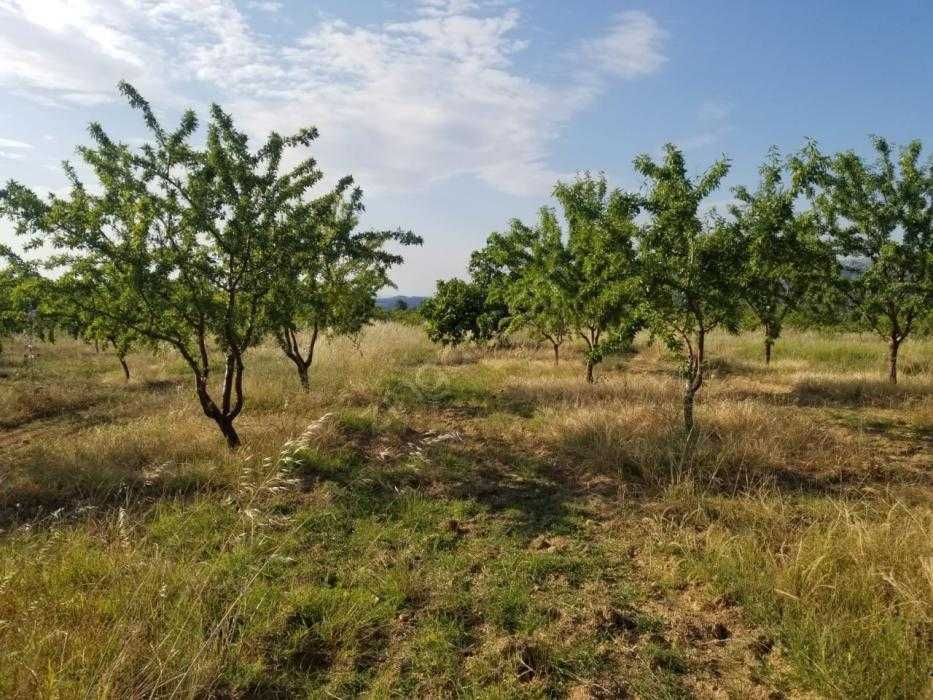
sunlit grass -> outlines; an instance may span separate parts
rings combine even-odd
[[[546,348],[438,350],[414,327],[379,324],[357,339],[324,341],[312,368],[310,392],[301,392],[294,369],[272,344],[247,355],[246,409],[238,424],[245,448],[232,454],[199,410],[184,366],[170,352],[132,355],[129,384],[112,356],[69,341],[41,348],[40,358],[26,365],[13,342],[0,368],[0,661],[0,696],[380,696],[591,697],[764,696],[773,691],[843,697],[918,697],[928,688],[933,627],[930,473],[933,420],[933,342],[906,343],[900,384],[884,382],[884,343],[871,337],[788,332],[765,368],[757,335],[714,336],[710,344],[710,374],[697,407],[698,432],[688,440],[680,429],[678,365],[659,347],[639,338],[637,354],[603,362],[595,385],[585,385],[580,352],[568,347],[556,368]]]

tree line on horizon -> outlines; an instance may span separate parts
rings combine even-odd
[[[898,349],[909,336],[930,331],[933,298],[933,165],[922,161],[919,140],[898,151],[880,137],[873,142],[878,160],[869,163],[851,151],[825,156],[813,141],[785,162],[774,149],[767,155],[757,189],[736,188],[730,218],[704,213],[704,203],[725,178],[731,163],[721,158],[699,176],[690,177],[682,151],[669,143],[660,160],[638,155],[633,166],[646,182],[642,192],[625,192],[588,173],[554,188],[560,211],[544,206],[534,226],[515,220],[470,257],[470,280],[439,281],[436,294],[419,309],[431,339],[438,343],[485,342],[524,328],[551,345],[557,363],[563,343],[579,338],[584,343],[586,380],[594,381],[594,369],[607,355],[626,350],[644,329],[683,359],[685,427],[692,429],[694,400],[704,381],[707,336],[715,327],[735,332],[750,318],[763,329],[766,362],[787,318],[804,313],[815,322],[874,330],[889,342],[889,379],[896,383]],[[319,135],[313,127],[285,137],[273,132],[256,151],[222,108],[212,105],[203,146],[193,142],[200,121],[187,110],[174,130],[165,129],[146,100],[125,81],[118,87],[147,126],[150,140],[136,148],[112,139],[99,123],[90,125],[91,145],[77,149],[95,183],[89,188],[67,162],[68,195],[42,197],[14,180],[0,189],[0,216],[11,220],[32,256],[28,259],[0,246],[0,338],[21,332],[51,342],[58,330],[114,351],[128,380],[127,355],[134,349],[159,346],[174,349],[189,368],[200,407],[234,449],[241,443],[234,424],[245,404],[243,381],[248,351],[271,336],[294,366],[304,389],[320,336],[353,334],[381,315],[376,294],[391,283],[389,271],[404,260],[397,250],[422,241],[411,231],[358,231],[363,194],[348,175],[319,195],[323,175],[313,158],[303,153]]]
[[[930,333],[933,319],[933,161],[923,161],[921,141],[912,141],[897,152],[886,139],[872,138],[876,159],[870,163],[851,150],[827,156],[810,140],[801,151],[786,159],[773,147],[761,167],[757,188],[736,187],[727,217],[703,206],[729,171],[730,161],[722,157],[697,177],[690,177],[682,150],[668,143],[660,160],[639,154],[633,168],[646,184],[638,193],[609,187],[604,176],[580,175],[571,183],[558,182],[553,193],[561,210],[543,206],[534,226],[514,219],[505,233],[491,233],[484,247],[472,252],[468,279],[440,280],[435,295],[420,307],[432,340],[443,344],[497,341],[522,328],[552,347],[556,365],[562,344],[576,338],[584,343],[585,381],[594,382],[594,368],[608,355],[629,349],[638,331],[646,330],[681,358],[684,381],[683,405],[685,429],[692,430],[694,399],[704,383],[707,335],[718,327],[734,334],[748,325],[762,329],[765,363],[770,363],[773,347],[788,319],[812,325],[873,331],[888,342],[888,379],[896,384],[899,349],[909,336]]]

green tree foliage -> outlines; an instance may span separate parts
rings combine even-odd
[[[559,363],[560,347],[571,334],[571,312],[569,291],[566,284],[567,252],[563,242],[560,226],[553,211],[547,208],[541,208],[538,226],[530,230],[526,240],[529,248],[518,258],[523,262],[505,291],[504,297],[509,310],[511,329],[527,328],[538,338],[552,344],[555,366]]]
[[[821,227],[829,236],[841,263],[835,286],[865,325],[889,342],[889,380],[896,384],[898,351],[901,345],[911,334],[927,327],[933,304],[933,161],[921,161],[922,147],[921,141],[912,141],[896,153],[887,140],[877,137],[872,140],[877,159],[868,163],[852,150],[825,156],[812,141],[791,161],[796,181],[806,189]]]
[[[22,331],[23,321],[16,302],[16,292],[19,282],[19,278],[14,267],[9,264],[0,269],[0,354],[3,353],[5,339]]]
[[[410,232],[396,231],[355,231],[362,208],[362,190],[352,187],[352,178],[346,177],[339,182],[335,190],[313,201],[295,203],[288,217],[292,224],[287,233],[291,237],[277,274],[270,311],[272,330],[285,355],[295,364],[301,386],[306,390],[309,386],[308,370],[313,360],[316,344],[321,334],[346,335],[357,333],[377,315],[376,294],[386,286],[393,286],[387,274],[390,268],[402,262],[402,257],[385,249],[386,244],[421,245],[421,239]],[[304,329],[308,335],[303,348],[301,334]]]
[[[689,178],[683,153],[674,145],[667,143],[662,161],[658,164],[647,155],[638,156],[634,163],[636,171],[647,179],[649,188],[642,204],[652,218],[641,230],[638,258],[645,291],[645,318],[652,332],[683,357],[685,382],[683,398],[684,425],[687,430],[692,430],[695,396],[703,385],[706,360],[705,343],[708,333],[718,326],[737,332],[740,318],[740,248],[732,230],[718,221],[704,221],[701,217],[701,204],[718,186],[729,170],[729,163],[725,158],[715,162],[705,173],[695,178]]]
[[[617,189],[610,191],[605,178],[587,174],[570,183],[558,183],[553,193],[561,206],[567,227],[566,252],[558,270],[561,286],[569,307],[569,325],[586,345],[586,380],[594,382],[593,368],[608,355],[629,346],[641,324],[639,311],[642,301],[634,244],[638,230],[634,219],[638,212],[638,199]],[[555,220],[542,222],[544,228],[557,226]]]
[[[509,298],[513,287],[525,270],[530,261],[530,249],[535,233],[518,220],[513,219],[506,233],[493,232],[487,239],[485,246],[471,254],[469,270],[472,281],[483,293],[485,298],[482,312],[477,320],[481,340],[498,340],[519,326],[518,319],[513,318],[509,306]]]
[[[127,83],[119,86],[133,108],[141,112],[152,139],[137,150],[111,139],[100,125],[91,125],[93,145],[79,150],[99,182],[100,195],[92,195],[69,168],[70,196],[45,201],[17,183],[10,183],[0,199],[1,211],[14,219],[20,230],[33,234],[35,245],[47,244],[62,252],[54,262],[67,270],[64,276],[76,303],[94,312],[88,301],[106,296],[117,301],[98,310],[121,327],[177,350],[191,370],[198,399],[205,415],[216,423],[232,449],[241,443],[233,423],[244,407],[243,377],[247,350],[260,342],[277,320],[273,309],[284,273],[287,283],[294,280],[291,260],[303,249],[315,228],[302,225],[309,192],[322,177],[312,158],[304,158],[287,171],[281,167],[289,150],[310,147],[318,132],[306,128],[287,138],[272,132],[258,150],[250,151],[247,138],[220,107],[212,105],[204,147],[191,143],[199,122],[192,110],[185,113],[175,131],[165,130],[146,101]],[[213,371],[219,363],[224,370],[217,388],[212,387]]]
[[[59,314],[55,284],[36,270],[35,266],[24,261],[5,247],[0,246],[0,260],[6,260],[0,271],[0,354],[3,350],[3,340],[13,335],[24,334],[31,338],[53,342],[59,319]]]
[[[469,282],[456,278],[438,281],[436,293],[422,304],[419,310],[426,323],[427,331],[431,340],[445,345],[457,345],[470,340],[477,341],[488,340],[493,334],[487,324],[489,316],[486,304],[486,291],[474,282]]]
[[[74,337],[92,344],[97,348],[110,346],[119,361],[126,381],[130,381],[130,370],[126,357],[136,348],[153,345],[146,337],[123,321],[130,312],[120,304],[132,304],[132,297],[122,288],[123,294],[117,295],[108,292],[122,290],[116,279],[102,286],[93,282],[109,272],[115,274],[112,265],[99,264],[92,279],[82,279],[80,271],[83,265],[78,264],[56,283],[57,306],[60,326]]]
[[[741,279],[742,296],[764,332],[764,355],[766,364],[770,363],[773,345],[779,337],[786,317],[797,310],[805,300],[820,292],[832,276],[835,262],[830,248],[821,241],[815,219],[810,212],[797,212],[794,207],[799,191],[784,184],[784,167],[778,151],[772,148],[760,169],[759,187],[753,192],[742,186],[733,188],[737,203],[730,207],[743,248]]]

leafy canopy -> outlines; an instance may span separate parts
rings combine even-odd
[[[635,169],[648,180],[648,192],[641,203],[652,219],[641,230],[638,258],[645,292],[644,314],[651,331],[684,357],[684,422],[688,432],[693,426],[693,398],[703,384],[705,363],[705,337],[712,329],[721,326],[733,332],[738,331],[741,305],[740,290],[741,248],[732,228],[714,216],[701,217],[702,202],[716,189],[729,170],[729,161],[723,158],[717,161],[700,176],[690,178],[682,152],[672,144],[667,144],[662,162],[656,163],[647,154],[635,158]]]
[[[137,149],[113,140],[99,124],[91,124],[92,145],[79,150],[96,178],[100,194],[91,194],[69,166],[66,170],[72,186],[68,197],[45,201],[17,183],[9,183],[2,197],[2,212],[15,219],[19,231],[33,237],[33,245],[49,245],[60,252],[49,264],[64,268],[64,280],[76,305],[103,315],[119,327],[175,348],[194,374],[197,394],[204,413],[217,423],[232,447],[240,443],[232,424],[244,406],[243,379],[246,353],[280,322],[281,290],[294,282],[296,272],[309,277],[307,251],[318,244],[319,225],[308,225],[308,217],[320,213],[308,202],[322,175],[312,157],[299,158],[295,166],[284,168],[288,151],[308,148],[318,134],[310,127],[285,138],[273,131],[257,150],[250,150],[246,134],[236,129],[230,116],[217,105],[212,105],[203,148],[192,143],[199,122],[193,111],[186,111],[175,130],[165,130],[149,105],[132,86],[122,82],[119,88],[147,125],[151,140]],[[215,394],[209,384],[217,354],[225,371]],[[349,185],[344,179],[328,201],[334,207]]]
[[[872,142],[876,157],[874,162],[867,162],[852,150],[829,156],[821,153],[816,143],[811,142],[792,161],[794,177],[810,196],[821,229],[827,232],[842,268],[836,280],[839,290],[866,326],[897,345],[912,333],[924,327],[933,307],[933,159],[922,160],[922,143],[914,140],[896,152],[888,141],[876,136]]]
[[[794,206],[799,194],[798,189],[787,185],[784,180],[784,164],[778,151],[772,147],[760,169],[760,183],[754,192],[740,185],[733,190],[737,202],[730,207],[742,248],[742,260],[740,285],[743,298],[764,330],[767,346],[779,337],[785,319],[811,296],[820,292],[832,275],[835,261],[830,248],[820,239],[820,231],[812,212],[798,212]]]

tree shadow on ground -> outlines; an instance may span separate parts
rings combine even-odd
[[[91,493],[79,486],[61,491],[47,492],[28,489],[11,490],[0,494],[0,530],[13,529],[27,523],[31,529],[54,528],[85,517],[106,518],[123,509],[130,511],[143,511],[160,501],[192,498],[212,492],[221,493],[230,490],[227,486],[197,475],[178,475],[168,479],[154,481],[139,473],[134,473],[112,484],[111,488],[100,488]]]
[[[919,401],[933,396],[933,385],[916,385],[894,384],[880,380],[863,380],[859,381],[829,380],[805,380],[795,384],[790,395],[796,405],[811,406],[828,406],[854,408],[865,407],[879,407],[902,408],[905,402]]]
[[[471,500],[488,512],[506,515],[512,522],[514,531],[530,538],[540,534],[557,532],[574,527],[585,511],[571,485],[555,477],[552,464],[522,449],[521,445],[491,444],[454,432],[440,436],[433,433],[421,433],[406,426],[385,431],[361,431],[343,424],[336,418],[338,435],[331,434],[324,442],[298,453],[298,474],[308,490],[323,481],[331,481],[365,496],[373,510],[386,509],[403,494],[411,492],[441,499]]]
[[[884,380],[803,379],[792,384],[786,392],[760,391],[737,388],[726,388],[721,395],[740,401],[753,400],[781,406],[821,407],[858,409],[863,408],[902,408],[905,403],[919,402],[933,397],[933,384],[892,384]]]

